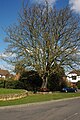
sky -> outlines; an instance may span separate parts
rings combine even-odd
[[[5,35],[5,33],[3,29],[4,29],[9,26],[15,23],[17,23],[17,18],[18,20],[19,13],[22,7],[22,4],[23,0],[0,0],[0,53],[1,55],[4,51],[7,45],[6,44],[3,39],[4,39]],[[80,14],[80,0],[47,0],[50,6],[56,5],[57,8],[66,7],[64,6],[69,5],[74,12]],[[45,0],[29,0],[31,5],[32,4],[35,3],[35,4],[38,3],[44,3]],[[8,64],[4,63],[1,59],[0,62],[0,68],[5,69],[7,65]],[[28,1],[28,0],[24,0],[26,1],[24,2]]]

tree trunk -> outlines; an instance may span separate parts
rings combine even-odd
[[[49,69],[45,74],[43,78],[43,79],[42,87],[40,88],[47,88],[48,79],[49,73]]]

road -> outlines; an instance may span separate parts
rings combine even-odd
[[[0,120],[80,120],[80,98],[76,98],[76,99],[63,100],[62,102],[62,100],[58,101],[53,101],[44,103],[36,104],[24,105],[20,106],[6,107],[1,107],[0,110]]]

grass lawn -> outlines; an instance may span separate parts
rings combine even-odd
[[[8,89],[0,88],[0,95],[7,94],[15,94],[24,92],[24,90],[18,89]]]
[[[25,104],[39,102],[46,101],[55,100],[67,98],[78,97],[80,97],[80,93],[79,92],[75,93],[61,93],[55,92],[51,94],[31,94],[24,98],[19,99],[15,100],[4,101],[0,101],[0,106],[5,106],[16,105]],[[9,93],[7,94],[12,93],[10,94],[14,93],[18,92],[16,93],[24,91],[22,90],[18,90],[4,89],[0,89],[0,94],[3,94],[1,93],[5,94]]]

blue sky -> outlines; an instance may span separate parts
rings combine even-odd
[[[3,52],[4,49],[6,45],[6,43],[4,43],[3,39],[5,36],[5,34],[2,28],[6,28],[8,26],[17,22],[18,14],[22,6],[22,2],[23,0],[0,0],[0,53]],[[73,9],[75,9],[76,10],[77,8],[77,12],[79,10],[80,12],[80,0],[48,0],[48,2],[52,5],[53,4],[54,6],[54,4],[59,8],[63,7],[68,4],[70,3],[73,4]],[[31,3],[35,3],[39,2],[43,3],[41,2],[46,0],[30,0]],[[29,0],[24,0],[26,1],[27,1]]]
[[[3,40],[5,36],[5,33],[4,33],[2,28],[5,28],[12,24],[17,23],[18,14],[22,6],[22,2],[23,0],[0,0],[0,54],[1,54],[3,53],[6,46],[6,42],[5,44]],[[47,0],[51,6],[55,4],[58,8],[64,7],[64,6],[68,4],[71,5],[71,9],[72,9],[76,12],[80,13],[80,0]],[[44,2],[44,0],[30,0],[30,3],[35,3],[35,4],[39,2],[40,3]],[[0,68],[2,68],[2,67],[4,63],[4,62],[0,60]],[[26,1],[27,1],[29,0],[24,0]]]
[[[18,16],[18,12],[20,11],[22,3],[22,0],[0,0],[0,53],[3,51],[6,45],[4,45],[5,43],[4,44],[3,39],[5,35],[3,31],[3,28],[5,28],[10,25],[14,23],[16,23]]]
[[[18,15],[22,6],[22,2],[23,0],[0,0],[0,52],[1,54],[4,50],[6,46],[6,43],[4,43],[4,40],[3,40],[5,36],[4,30],[2,29],[4,29],[10,25],[16,23],[17,21]],[[58,1],[54,3],[58,6],[56,7],[61,7],[65,6],[68,2],[68,0],[56,0]],[[37,3],[37,1],[41,1],[42,3],[42,0],[34,0],[30,3],[35,3],[33,2]],[[55,0],[50,0],[51,4],[53,4],[51,3]],[[28,0],[25,0],[26,1]]]

